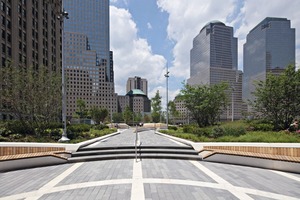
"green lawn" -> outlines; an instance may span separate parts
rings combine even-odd
[[[300,134],[296,133],[291,133],[284,131],[271,131],[272,126],[268,124],[259,123],[257,124],[253,123],[249,123],[242,121],[238,121],[234,122],[230,122],[222,123],[218,125],[204,128],[199,128],[194,126],[190,126],[180,127],[176,130],[161,130],[162,133],[168,134],[177,137],[189,140],[196,142],[255,142],[278,143],[296,143],[300,142]]]

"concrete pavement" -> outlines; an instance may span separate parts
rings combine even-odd
[[[114,160],[98,161],[59,165],[36,168],[0,173],[0,200],[7,199],[24,199],[28,200],[39,199],[55,200],[60,199],[69,199],[73,200],[80,199],[118,199],[157,200],[182,199],[186,200],[201,199],[257,199],[261,200],[274,199],[300,199],[300,174],[295,174],[264,169],[233,165],[198,161],[167,159],[145,159],[136,162],[134,159]],[[119,145],[133,145],[135,140],[135,135],[131,130],[127,130],[104,141],[93,144],[94,146]],[[183,145],[173,140],[170,140],[162,136],[155,135],[153,131],[139,132],[139,138],[142,143],[146,145]]]

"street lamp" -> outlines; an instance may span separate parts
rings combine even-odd
[[[166,73],[164,76],[166,77],[166,104],[167,108],[166,106],[166,113],[167,111],[166,115],[166,119],[167,128],[168,130],[168,81],[169,75],[168,66],[167,64]]]
[[[62,114],[63,128],[63,132],[62,136],[59,140],[59,142],[64,142],[69,141],[69,138],[67,136],[66,119],[66,95],[65,78],[64,60],[64,43],[63,45],[64,37],[64,19],[69,19],[68,14],[64,9],[62,9],[62,10],[57,17],[61,22],[62,24],[62,36],[61,34],[62,40]],[[63,8],[63,6],[61,7]]]
[[[238,84],[239,75],[237,70],[236,72],[235,83],[234,81],[231,87],[232,91],[232,121],[234,121],[234,93],[236,89],[236,87],[235,89],[237,82]]]

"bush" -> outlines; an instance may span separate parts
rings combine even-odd
[[[175,126],[168,126],[168,129],[171,130],[175,130],[175,132],[178,128]]]
[[[257,121],[253,121],[255,122],[251,122],[250,125],[254,131],[270,131],[274,130],[274,125],[271,125],[273,124]]]
[[[94,124],[93,129],[98,130],[102,130],[110,127],[106,126],[108,125],[102,124],[97,124],[99,125],[95,125]]]
[[[192,125],[183,125],[183,132],[186,133],[192,133],[193,132],[195,128],[198,128],[196,126]]]
[[[191,133],[201,137],[201,136],[208,137],[211,135],[211,128],[201,128],[197,127],[197,128],[195,127],[192,131]]]
[[[92,125],[86,124],[74,124],[69,126],[68,125],[68,130],[74,133],[76,133],[87,132],[91,129]]]
[[[28,125],[24,124],[19,121],[8,121],[5,125],[4,124],[5,128],[9,133],[10,134],[14,134],[29,135],[33,135],[35,133],[34,129],[30,128]]]
[[[224,135],[224,131],[225,132],[223,127],[217,126],[216,128],[215,126],[212,130],[211,137],[214,138],[218,138]]]

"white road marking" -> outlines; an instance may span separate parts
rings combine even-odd
[[[273,171],[271,172],[276,173],[283,176],[296,181],[300,182],[300,178],[292,175],[293,174],[289,174],[284,172],[272,170],[269,171]]]
[[[58,176],[52,180],[42,187],[37,191],[36,190],[36,195],[27,198],[24,200],[36,200],[40,198],[43,194],[46,191],[50,190],[61,181],[76,170],[79,167],[84,163],[76,163]],[[42,194],[42,195],[40,194],[41,192]]]
[[[41,196],[47,194],[66,191],[69,190],[73,190],[91,187],[107,186],[111,185],[126,184],[132,184],[132,188],[135,181],[134,179],[115,179],[111,180],[107,180],[90,182],[79,183],[54,187],[48,190],[39,190],[8,196],[0,198],[0,200],[14,200],[37,196],[37,195]],[[169,179],[149,178],[141,179],[141,183],[160,184],[170,184],[179,185],[192,186],[208,188],[225,190],[225,191],[229,190],[228,185],[223,184],[206,182],[200,181],[196,181],[177,179]],[[234,190],[240,190],[246,193],[264,197],[271,198],[279,200],[285,199],[294,200],[299,200],[299,198],[292,197],[290,196],[273,193],[254,189],[240,187],[236,186]],[[145,197],[138,197],[138,199],[145,199]]]
[[[246,193],[241,190],[236,190],[238,189],[227,181],[222,178],[218,175],[213,172],[207,168],[205,167],[197,161],[189,161],[200,170],[204,172],[207,175],[213,179],[218,183],[221,185],[222,185],[230,192],[238,198],[240,199],[247,200],[252,200],[252,198],[246,194]]]
[[[145,198],[144,189],[142,173],[142,166],[141,161],[136,162],[136,160],[134,160],[133,167],[133,176],[131,192],[131,200],[144,200]]]

